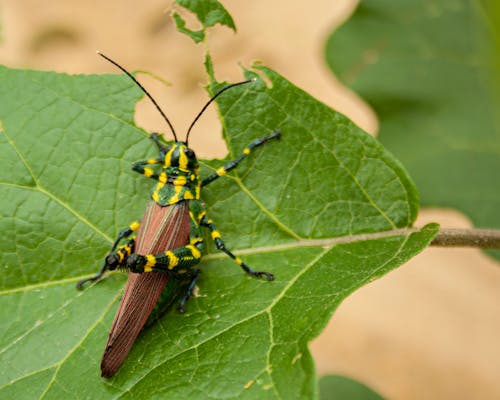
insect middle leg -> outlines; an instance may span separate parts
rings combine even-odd
[[[185,294],[184,295],[181,299],[178,307],[178,311],[182,313],[185,312],[185,305],[187,301],[188,301],[192,294],[200,271],[199,269],[193,269],[191,273],[189,284],[187,285]]]

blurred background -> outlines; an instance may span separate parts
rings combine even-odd
[[[430,248],[387,276],[357,291],[341,305],[321,336],[311,344],[319,374],[343,374],[366,383],[386,398],[397,399],[500,399],[500,270],[497,263],[477,250]],[[172,84],[167,87],[148,75],[140,75],[140,79],[164,109],[178,131],[183,132],[208,98],[202,87],[207,81],[202,64],[205,49],[177,31],[170,17],[172,6],[171,1],[157,0],[134,1],[128,0],[53,0],[44,3],[34,0],[1,0],[0,5],[0,24],[1,28],[0,63],[10,67],[49,70],[73,74],[116,73],[115,69],[94,54],[98,49],[131,70],[148,70]],[[376,135],[378,123],[375,114],[361,99],[337,82],[324,61],[324,44],[332,30],[348,17],[357,3],[351,0],[310,0],[306,7],[302,2],[255,0],[251,2],[227,1],[223,3],[233,17],[238,30],[237,35],[226,28],[216,27],[209,32],[208,41],[218,80],[239,81],[242,77],[240,65],[250,66],[252,62],[258,60],[279,72],[295,84],[335,109],[345,114],[369,133]],[[224,157],[226,151],[214,107],[204,116],[189,139],[200,158]],[[468,219],[457,211],[449,209],[423,209],[416,225],[420,226],[435,220],[446,227],[470,227]],[[143,100],[137,107],[136,123],[148,130],[167,131],[163,121],[151,104]],[[194,19],[183,13],[193,27]]]

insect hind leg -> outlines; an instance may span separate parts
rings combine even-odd
[[[101,279],[107,270],[113,270],[122,265],[124,261],[131,253],[135,244],[135,238],[130,239],[123,245],[119,246],[118,251],[116,249],[122,239],[129,237],[138,229],[140,225],[139,221],[135,221],[120,232],[114,242],[110,251],[106,257],[102,267],[96,274],[89,278],[84,279],[77,282],[76,286],[78,290],[82,290],[84,285],[88,282],[95,282]]]
[[[82,290],[84,285],[88,282],[95,282],[101,279],[104,274],[108,268],[106,261],[105,261],[103,265],[99,271],[94,275],[92,277],[81,280],[77,282],[76,287],[78,290]]]
[[[260,278],[265,277],[269,281],[274,280],[274,276],[272,273],[264,271],[256,271],[243,262],[240,258],[234,255],[230,250],[226,248],[224,241],[223,241],[219,232],[216,228],[212,220],[203,217],[201,224],[209,229],[211,233],[211,236],[218,250],[222,251],[227,255],[248,274],[252,276]]]

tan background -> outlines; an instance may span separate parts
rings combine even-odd
[[[342,304],[324,332],[312,345],[319,374],[340,373],[362,380],[388,398],[397,399],[500,399],[500,270],[498,265],[478,251],[467,249],[428,249],[398,270],[358,291]],[[0,62],[9,66],[52,70],[71,73],[92,73],[115,72],[113,68],[95,55],[97,48],[118,60],[129,69],[144,69],[156,73],[174,85],[166,88],[148,76],[140,76],[143,82],[163,106],[179,132],[183,132],[207,98],[202,88],[205,78],[201,64],[203,49],[176,31],[169,17],[170,1],[94,0],[1,0],[0,13],[3,42],[0,48]],[[323,44],[332,27],[347,17],[354,4],[352,0],[293,2],[282,0],[226,1],[226,5],[238,28],[237,36],[224,27],[211,31],[209,41],[219,79],[241,80],[238,63],[248,65],[256,59],[277,70],[293,82],[332,107],[344,113],[369,132],[376,133],[377,121],[371,110],[361,100],[337,83],[328,71],[322,57]],[[192,133],[191,142],[200,157],[222,157],[225,151],[215,111],[211,110]],[[470,225],[466,218],[453,210],[422,210],[417,227],[429,221],[437,221],[448,227],[466,227]],[[139,104],[136,119],[138,124],[149,130],[165,131],[164,123],[149,103]]]

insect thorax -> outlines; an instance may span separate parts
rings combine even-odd
[[[161,172],[157,183],[152,194],[152,199],[158,204],[164,206],[178,203],[179,201],[186,200],[200,199],[201,182],[199,178],[199,169],[192,171],[184,171],[176,167],[169,166]]]

